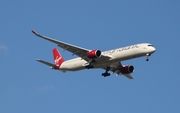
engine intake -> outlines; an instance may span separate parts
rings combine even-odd
[[[123,68],[121,68],[121,73],[124,74],[129,74],[133,72],[134,70],[134,66],[130,65],[126,65],[128,66],[123,66]]]
[[[91,59],[95,58],[99,58],[101,55],[101,51],[99,50],[92,50],[87,53],[87,57]]]

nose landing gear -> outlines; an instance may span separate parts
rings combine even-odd
[[[146,56],[146,61],[149,61],[149,56],[152,54],[147,53]]]

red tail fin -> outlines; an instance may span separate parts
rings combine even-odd
[[[61,64],[65,61],[64,60],[60,53],[59,53],[58,49],[54,48],[53,51],[54,61],[56,70],[58,68],[59,69]]]

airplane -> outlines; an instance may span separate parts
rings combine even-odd
[[[101,75],[105,77],[110,76],[109,70],[113,73],[116,73],[117,77],[119,75],[123,75],[128,78],[130,79],[134,79],[132,75],[130,74],[134,72],[134,66],[132,65],[122,65],[121,62],[122,61],[136,58],[146,56],[146,61],[149,61],[149,56],[154,53],[156,49],[152,44],[148,43],[144,43],[136,44],[124,47],[106,51],[102,52],[100,50],[96,49],[90,50],[92,49],[87,49],[70,44],[47,37],[37,33],[33,30],[32,29],[32,33],[39,37],[54,43],[56,44],[63,49],[68,51],[75,55],[80,56],[77,58],[72,59],[65,61],[64,59],[56,47],[52,50],[54,58],[54,64],[40,59],[37,59],[37,61],[44,64],[48,66],[52,69],[59,70],[63,72],[70,71],[77,71],[85,69],[95,69],[100,68],[105,70],[105,72]]]

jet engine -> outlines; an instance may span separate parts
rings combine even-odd
[[[101,51],[99,50],[92,50],[87,53],[87,57],[91,59],[95,58],[99,58],[101,55]]]
[[[121,73],[124,74],[129,74],[133,72],[134,70],[134,66],[130,65],[126,65],[125,67],[124,65],[122,69],[121,67]]]

